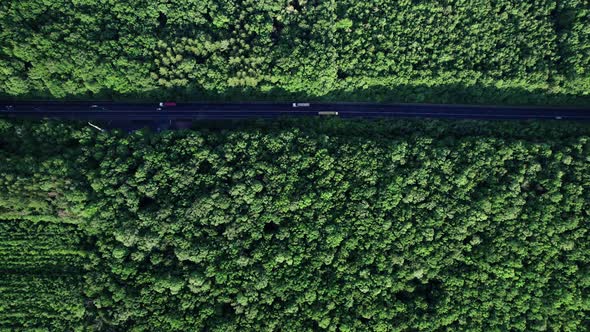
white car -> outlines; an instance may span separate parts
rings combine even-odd
[[[310,103],[292,103],[292,107],[296,108],[299,107],[310,107]]]

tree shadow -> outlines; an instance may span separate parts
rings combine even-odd
[[[54,98],[46,94],[32,94],[15,97],[0,94],[0,99],[9,100],[48,100],[71,101],[116,101],[139,102],[153,102],[165,100],[173,100],[179,102],[290,102],[296,101],[323,102],[364,102],[387,103],[425,103],[448,104],[503,105],[544,105],[590,107],[590,91],[585,94],[572,94],[553,92],[543,89],[528,89],[517,87],[499,87],[480,84],[466,85],[455,83],[431,86],[422,84],[375,85],[360,89],[342,89],[330,91],[321,96],[308,94],[304,92],[294,92],[279,88],[275,88],[264,91],[258,88],[232,88],[219,91],[205,90],[196,86],[191,86],[180,88],[161,88],[136,93],[122,94],[107,90],[102,90],[97,94],[71,95],[61,98]]]

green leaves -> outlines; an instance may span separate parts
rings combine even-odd
[[[377,329],[488,329],[525,330],[550,326],[554,329],[581,327],[579,288],[573,286],[578,277],[570,263],[559,263],[562,253],[581,262],[588,261],[586,245],[581,240],[588,228],[579,222],[587,176],[584,154],[572,152],[585,150],[588,140],[571,137],[561,141],[546,138],[543,143],[524,138],[463,136],[443,129],[439,140],[414,129],[414,138],[391,132],[378,140],[371,134],[356,136],[319,134],[310,130],[237,130],[232,132],[180,133],[127,138],[124,149],[119,141],[93,146],[88,154],[105,156],[99,175],[86,178],[91,184],[112,173],[123,183],[114,189],[94,185],[96,198],[115,208],[93,221],[100,229],[96,247],[108,274],[130,292],[144,293],[143,297],[115,296],[125,308],[139,303],[143,310],[109,308],[109,315],[128,318],[117,323],[126,328],[147,329],[147,326],[181,330],[214,325],[223,320],[227,329],[261,330],[266,326],[292,326],[294,330],[317,329]],[[142,166],[114,173],[108,169],[118,169],[119,155],[125,155],[129,164]],[[175,318],[178,312],[186,312],[190,307],[200,313],[195,321]],[[543,305],[560,298],[560,309]],[[553,286],[558,284],[571,285],[564,294]],[[127,247],[117,247],[111,237]],[[127,249],[134,262],[125,259]],[[486,314],[491,310],[497,313],[493,318]],[[132,169],[135,176],[125,176]]]
[[[245,0],[239,3],[228,0],[153,1],[133,0],[105,6],[87,0],[66,5],[54,0],[42,1],[25,0],[0,6],[0,45],[0,93],[6,96],[95,99],[210,99],[225,100],[229,97],[240,100],[305,98],[309,99],[504,104],[587,103],[590,89],[590,8],[584,0],[521,2],[506,0],[475,3],[464,0],[442,2],[388,1],[359,2],[355,0],[331,1],[261,1]]]
[[[279,123],[262,126],[246,125],[228,130],[208,130],[155,133],[99,133],[57,123],[0,122],[0,187],[0,269],[6,276],[0,280],[0,328],[73,330],[94,328],[98,330],[176,331],[209,330],[237,331],[286,330],[370,331],[375,330],[581,330],[587,322],[590,250],[587,239],[590,183],[587,154],[590,149],[587,124],[419,121],[373,122],[316,121]]]

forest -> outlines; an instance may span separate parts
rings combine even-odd
[[[341,101],[588,105],[590,101],[590,3],[585,0],[543,0],[531,1],[509,0],[380,0],[374,1],[334,0],[106,0],[21,0],[0,2],[0,97],[21,99],[148,100],[291,100],[295,98],[310,100]]]
[[[83,331],[538,331],[584,331],[590,326],[590,125],[555,122],[458,122],[425,120],[354,122],[324,119],[199,126],[190,131],[148,132],[99,132],[79,123],[0,121],[0,297],[0,330]]]

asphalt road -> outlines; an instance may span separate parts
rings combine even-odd
[[[306,107],[293,107],[293,103],[180,103],[175,106],[161,107],[156,102],[152,104],[101,102],[21,102],[0,101],[0,117],[25,118],[43,118],[118,122],[116,121],[159,122],[259,118],[270,118],[308,116],[337,116],[341,118],[406,118],[415,117],[465,119],[539,119],[590,120],[590,106],[585,108],[527,107],[508,107],[461,105],[409,104],[334,103],[312,103]]]

